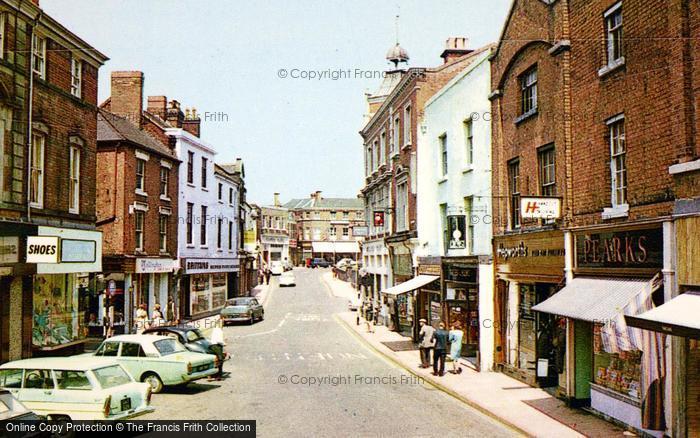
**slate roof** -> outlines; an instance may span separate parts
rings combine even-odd
[[[150,151],[165,156],[169,158],[176,159],[174,152],[168,147],[128,120],[103,109],[99,109],[98,115],[97,134],[98,141],[127,141],[145,150]]]
[[[303,199],[293,199],[284,204],[283,207],[290,209],[364,209],[364,202],[358,198],[322,198],[318,200],[311,198],[307,198]]]

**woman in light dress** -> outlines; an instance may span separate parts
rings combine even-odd
[[[448,339],[451,344],[450,351],[450,357],[452,360],[452,364],[453,368],[450,372],[454,374],[458,374],[462,372],[462,370],[459,366],[457,361],[461,355],[462,341],[464,335],[459,323],[454,323],[451,328],[449,332]]]

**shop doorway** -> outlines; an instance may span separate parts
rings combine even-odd
[[[10,313],[9,309],[10,305],[10,289],[11,277],[0,277],[0,364],[9,361],[9,325]]]
[[[689,344],[687,358],[687,384],[686,391],[687,409],[686,413],[687,429],[687,437],[700,436],[700,340],[692,339],[688,339]]]

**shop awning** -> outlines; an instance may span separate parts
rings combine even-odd
[[[592,322],[606,323],[615,317],[639,294],[648,286],[650,280],[638,279],[598,278],[576,277],[561,290],[541,303],[531,308],[536,311],[558,315],[569,318]]]
[[[320,253],[358,253],[360,252],[358,243],[355,241],[342,241],[340,242],[312,242],[312,246],[313,252]]]
[[[630,326],[672,335],[695,338],[700,340],[700,295],[700,291],[694,291],[682,294],[662,305],[636,316],[626,316],[626,322]]]
[[[400,284],[384,290],[380,292],[388,295],[398,295],[409,292],[424,286],[440,278],[439,276],[427,275],[419,275],[407,281]]]

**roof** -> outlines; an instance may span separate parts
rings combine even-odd
[[[67,357],[48,357],[24,359],[6,363],[0,366],[0,368],[26,368],[49,369],[76,370],[84,370],[118,364],[115,360],[110,358],[98,357],[87,354],[88,355],[82,355]]]
[[[358,198],[322,198],[319,200],[312,198],[307,198],[303,199],[293,199],[284,204],[283,207],[294,210],[297,209],[364,209],[364,202]]]
[[[128,120],[104,109],[100,108],[98,114],[97,136],[98,142],[103,141],[126,141],[144,149],[175,160],[177,159],[173,151],[168,147]]]
[[[605,323],[611,320],[624,311],[625,307],[638,295],[648,287],[649,280],[637,279],[601,278],[577,277],[572,280],[562,289],[544,301],[531,308],[536,311],[558,315],[569,318],[592,322]]]
[[[119,335],[108,338],[106,341],[132,342],[140,342],[146,340],[150,341],[154,341],[162,339],[171,339],[170,337],[158,335],[148,334],[149,335],[141,334],[128,334],[124,335]]]
[[[242,174],[240,175],[244,177],[244,169],[243,162],[241,159],[237,159],[234,163],[220,164],[218,164],[221,168],[225,170],[226,172],[234,174]]]

